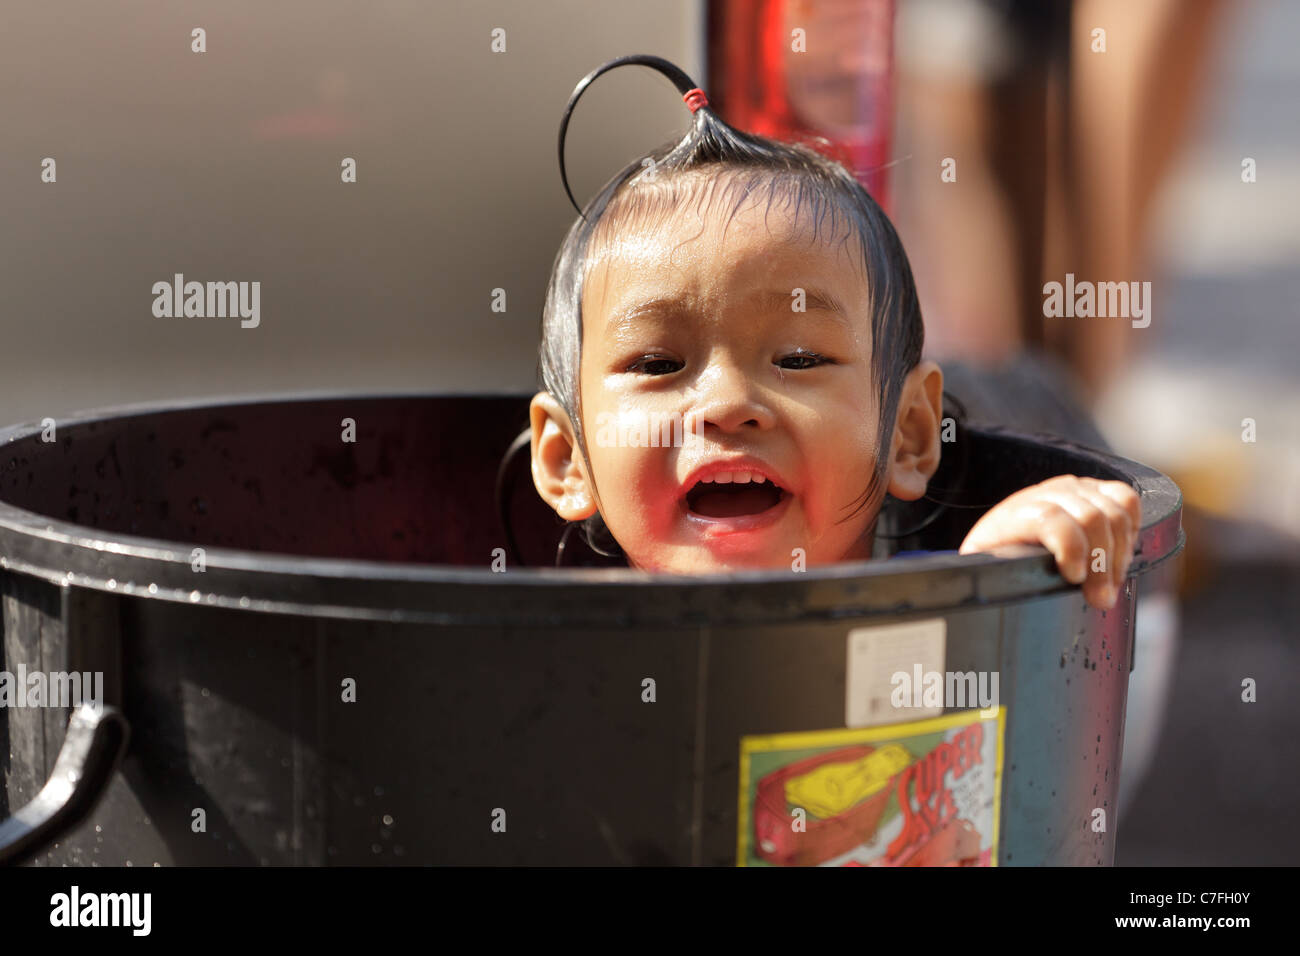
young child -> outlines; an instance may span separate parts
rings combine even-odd
[[[570,229],[557,256],[544,307],[540,364],[543,387],[530,404],[532,473],[537,491],[563,519],[584,524],[589,540],[603,524],[634,568],[675,573],[793,567],[798,554],[808,566],[871,558],[877,516],[886,493],[904,501],[921,498],[940,461],[943,378],[938,365],[921,357],[924,333],[910,266],[893,227],[874,200],[843,166],[809,148],[739,132],[721,121],[685,72],[659,57],[630,56],[606,63],[582,80],[568,103],[560,130],[561,175],[572,202],[562,152],[569,115],[588,84],[610,68],[631,63],[653,67],[673,80],[694,115],[689,135],[629,165],[601,190]],[[1125,483],[1061,476],[1017,492],[985,513],[960,546],[963,554],[1019,543],[1043,544],[1094,607],[1113,607],[1131,557],[1141,518],[1137,494]],[[680,441],[617,440],[616,436],[659,433]],[[1105,553],[1105,571],[1091,571],[1097,547]]]

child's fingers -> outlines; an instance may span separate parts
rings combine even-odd
[[[1120,504],[1129,516],[1136,540],[1136,535],[1140,531],[1142,518],[1140,498],[1138,494],[1131,486],[1119,481],[1098,481],[1095,485],[1097,491]]]
[[[1124,483],[1063,474],[1013,495],[978,521],[961,546],[961,553],[969,553],[1016,541],[1040,542],[1053,553],[1063,578],[1081,586],[1086,600],[1094,607],[1107,610],[1115,605],[1137,542],[1141,518],[1140,499],[1134,490]]]
[[[1074,584],[1083,584],[1088,575],[1089,541],[1084,529],[1074,515],[1060,504],[1044,499],[1032,507],[1037,513],[1038,537],[1042,544],[1054,555],[1062,576]]]
[[[1080,486],[1078,493],[1106,514],[1110,524],[1115,551],[1106,555],[1106,561],[1111,573],[1111,580],[1117,591],[1122,588],[1128,566],[1131,560],[1135,538],[1135,534],[1129,514],[1120,504],[1101,492],[1095,487],[1085,483]]]
[[[1085,536],[1087,578],[1083,583],[1084,597],[1093,606],[1103,609],[1113,606],[1118,593],[1113,581],[1111,555],[1115,554],[1115,541],[1109,515],[1087,498],[1082,496],[1077,489],[1071,492],[1043,491],[1042,498],[1059,506],[1075,521]],[[1098,550],[1104,558],[1099,567],[1096,559]]]
[[[1142,516],[1140,496],[1132,487],[1122,481],[1098,481],[1089,479],[1088,484],[1101,494],[1114,501],[1125,510],[1128,517],[1131,534],[1130,540],[1125,550],[1125,561],[1123,573],[1118,582],[1121,587],[1129,565],[1131,565],[1141,530]]]

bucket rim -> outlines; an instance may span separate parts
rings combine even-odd
[[[858,617],[944,611],[1029,599],[1078,590],[1058,575],[1051,555],[1041,546],[1017,546],[977,555],[937,554],[897,560],[863,560],[811,567],[803,571],[772,569],[674,574],[619,568],[513,568],[503,573],[484,568],[309,556],[202,545],[102,530],[34,512],[0,499],[0,569],[38,577],[57,585],[192,605],[353,619],[565,626],[582,623],[727,623],[792,619]],[[1029,434],[991,426],[974,426],[971,430],[1014,443],[1047,445],[1091,460],[1132,484],[1142,497],[1143,522],[1128,581],[1175,556],[1184,546],[1181,492],[1170,478],[1145,465],[1053,436]],[[126,404],[77,412],[55,423],[62,430],[147,415],[270,404],[434,398],[528,399],[535,392],[433,392],[422,390],[277,392]],[[0,450],[41,433],[40,422],[0,427]],[[202,546],[205,571],[192,569],[193,548]],[[556,610],[555,588],[567,588],[565,611]],[[626,601],[628,586],[653,600]]]

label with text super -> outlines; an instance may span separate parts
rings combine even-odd
[[[741,739],[738,865],[919,866],[996,866],[1006,707],[998,707],[996,712],[965,711],[937,718],[866,729],[832,730],[747,737]]]

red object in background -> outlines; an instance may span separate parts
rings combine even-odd
[[[820,135],[833,145],[807,143],[845,164],[888,213],[887,178],[893,119],[893,48],[894,0],[710,0],[708,14],[708,83],[704,86],[717,113],[738,129],[786,141],[803,142]]]

